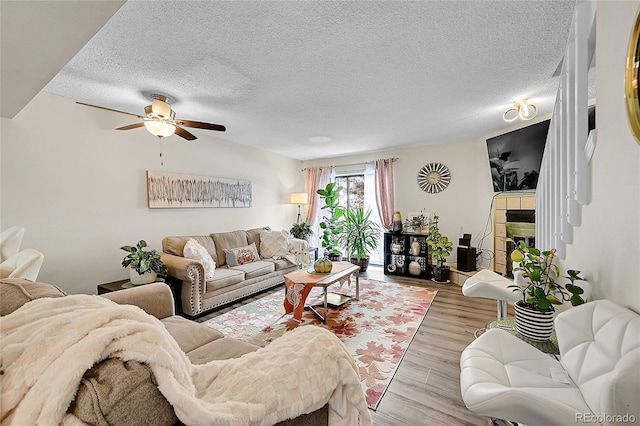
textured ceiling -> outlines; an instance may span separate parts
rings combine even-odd
[[[551,113],[559,79],[553,76],[564,53],[574,8],[574,1],[273,2],[217,1],[203,2],[129,1],[117,11],[111,19],[44,89],[50,92],[84,102],[142,115],[149,93],[168,94],[178,118],[225,124],[227,133],[193,129],[195,136],[206,134],[303,160],[351,154],[401,146],[420,145],[481,137],[508,127],[501,113],[514,101],[523,97],[538,105],[540,115]],[[311,143],[308,139],[320,136],[331,138],[331,142]],[[136,121],[122,115],[122,126]],[[212,143],[201,139],[192,143]]]

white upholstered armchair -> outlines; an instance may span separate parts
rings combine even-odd
[[[0,278],[23,278],[32,281],[36,281],[41,267],[44,260],[44,254],[37,250],[33,249],[25,249],[12,256],[0,263]]]
[[[612,424],[628,423],[630,418],[640,420],[640,315],[609,300],[599,300],[572,308],[558,315],[555,324],[561,357],[559,361],[503,330],[491,329],[470,344],[461,354],[461,392],[465,405],[476,414],[523,423],[529,426],[542,425],[560,425],[581,423]]]
[[[0,262],[3,262],[7,259],[17,254],[19,251],[21,244],[25,231],[24,227],[18,226],[13,226],[3,231],[0,235]]]

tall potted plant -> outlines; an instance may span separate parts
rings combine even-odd
[[[136,246],[125,245],[120,248],[128,253],[122,261],[123,268],[130,268],[130,278],[131,284],[136,285],[145,284],[153,282],[157,279],[158,274],[165,276],[168,272],[167,266],[163,263],[159,254],[154,250],[143,250],[148,246],[144,240],[140,240]]]
[[[370,220],[371,210],[363,211],[361,208],[355,211],[349,210],[346,211],[344,223],[344,232],[340,238],[340,244],[345,250],[346,254],[350,256],[351,263],[358,265],[361,272],[365,272],[369,264],[369,253],[376,249],[381,232],[381,228],[374,222]]]
[[[557,281],[560,273],[558,266],[553,263],[555,257],[556,249],[544,251],[528,246],[521,240],[518,246],[511,254],[511,259],[520,265],[514,268],[514,272],[521,271],[525,282],[520,285],[515,284],[510,286],[515,292],[521,292],[523,298],[514,304],[516,316],[516,328],[520,334],[534,341],[547,341],[552,334],[555,306],[567,301],[571,302],[572,306],[576,306],[586,302],[581,296],[585,291],[574,282],[584,280],[579,276],[580,271],[568,269],[566,279],[570,280],[565,286]]]
[[[434,213],[433,220],[429,225],[429,234],[427,238],[428,252],[434,258],[435,264],[432,269],[435,282],[449,282],[450,267],[445,265],[446,258],[451,254],[452,248],[452,244],[447,237],[441,234],[439,228],[439,216]]]
[[[339,249],[339,239],[344,230],[344,223],[341,218],[344,216],[345,208],[339,205],[339,197],[343,187],[331,182],[323,189],[318,189],[317,193],[324,202],[324,205],[320,208],[325,210],[325,215],[320,223],[320,227],[323,231],[321,244],[325,253],[331,260],[336,261],[341,260],[341,253]]]

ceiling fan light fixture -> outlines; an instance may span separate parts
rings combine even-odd
[[[152,134],[159,137],[167,137],[173,134],[176,130],[176,126],[161,120],[146,120],[144,123],[145,128]]]
[[[510,107],[504,112],[503,116],[503,120],[509,122],[516,120],[518,118],[525,120],[531,120],[536,116],[537,112],[537,107],[524,98],[523,100],[519,100],[514,103],[514,106]]]

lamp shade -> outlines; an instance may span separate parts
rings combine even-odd
[[[147,130],[152,134],[156,136],[162,137],[166,137],[174,134],[176,127],[171,124],[161,120],[145,120],[144,124]]]
[[[291,193],[290,199],[290,203],[293,204],[308,204],[308,194],[306,193]]]

